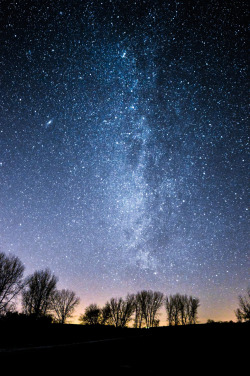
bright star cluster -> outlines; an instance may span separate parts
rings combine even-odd
[[[144,289],[160,290],[165,294],[180,292],[198,296],[201,301],[201,318],[235,319],[233,311],[239,294],[245,291],[249,282],[248,221],[248,172],[247,91],[247,1],[204,1],[114,0],[92,1],[3,1],[1,8],[2,39],[1,44],[0,183],[0,251],[16,254],[25,264],[27,274],[48,267],[59,277],[59,286],[74,290],[81,299],[81,310],[90,303],[102,304],[113,296],[121,296]]]

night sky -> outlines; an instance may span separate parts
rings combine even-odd
[[[248,223],[247,199],[249,167],[247,143],[248,88],[247,65],[247,0],[172,1],[146,0],[130,1],[106,0],[10,1],[1,0],[1,31],[0,166],[0,251],[17,255],[25,265],[25,276],[39,269],[50,268],[59,279],[58,288],[72,289],[82,299],[75,320],[89,303],[103,304],[112,297],[119,297],[145,289],[160,291],[167,295],[178,293],[200,297],[199,319],[234,320],[238,294],[244,294],[249,284]],[[161,316],[162,324],[167,324],[164,309]]]

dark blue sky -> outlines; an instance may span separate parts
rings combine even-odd
[[[3,1],[1,7],[1,57],[0,168],[0,246],[2,251],[14,253],[26,264],[26,275],[48,266],[59,278],[59,287],[73,289],[81,298],[80,312],[91,302],[102,304],[111,297],[121,296],[144,289],[160,290],[165,294],[180,292],[194,295],[201,299],[200,318],[233,319],[238,295],[244,293],[249,283],[249,274],[247,190],[248,186],[247,102],[247,1],[241,1],[71,1],[35,1]]]

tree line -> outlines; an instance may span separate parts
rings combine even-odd
[[[133,320],[133,328],[139,328],[145,327],[147,328],[159,326],[159,310],[164,304],[167,312],[167,318],[169,326],[177,325],[197,324],[198,315],[199,299],[191,296],[177,294],[166,297],[160,291],[143,290],[135,294],[128,294],[126,298],[112,298],[105,304],[103,308],[99,307],[95,304],[91,304],[85,309],[85,313],[78,318],[82,324],[89,325],[107,324],[116,326],[117,327],[125,327]]]
[[[15,300],[17,296],[21,295],[22,307],[22,314],[35,319],[39,319],[49,317],[55,322],[63,324],[71,317],[80,300],[73,291],[66,289],[58,290],[56,286],[58,279],[49,269],[35,271],[34,273],[26,278],[23,277],[24,270],[24,266],[18,257],[11,255],[7,256],[2,252],[0,252],[0,318],[15,310]],[[198,319],[198,308],[200,304],[199,298],[185,295],[177,294],[164,297],[163,293],[157,291],[147,290],[143,290],[135,294],[128,294],[126,298],[111,298],[102,308],[95,304],[90,304],[79,318],[80,323],[86,325],[112,325],[116,327],[126,327],[129,323],[133,322],[133,327],[137,328],[148,327],[146,328],[159,326],[159,311],[164,305],[167,313],[167,321],[169,326],[196,324]],[[239,296],[239,307],[235,312],[238,321],[250,321],[250,289],[249,287],[247,297]]]
[[[68,318],[72,317],[74,311],[80,300],[73,291],[66,289],[58,290],[56,286],[58,279],[49,269],[35,271],[33,274],[24,279],[23,276],[24,270],[24,266],[18,257],[14,256],[7,256],[2,252],[0,252],[0,318],[14,311],[15,307],[15,298],[21,293],[22,307],[22,314],[23,314],[36,320],[47,317],[53,319],[54,322],[64,324]]]

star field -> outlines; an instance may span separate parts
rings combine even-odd
[[[160,1],[156,0],[126,1],[26,1],[3,1],[1,8],[2,35],[1,40],[0,184],[0,246],[2,251],[14,253],[25,263],[27,275],[48,266],[59,278],[59,285],[74,290],[81,299],[81,309],[92,302],[103,304],[111,296],[121,296],[144,289],[160,290],[166,294],[179,292],[196,295],[201,299],[200,318],[235,319],[233,311],[237,302],[237,296],[244,291],[249,283],[248,222],[248,173],[247,90],[247,1]]]

